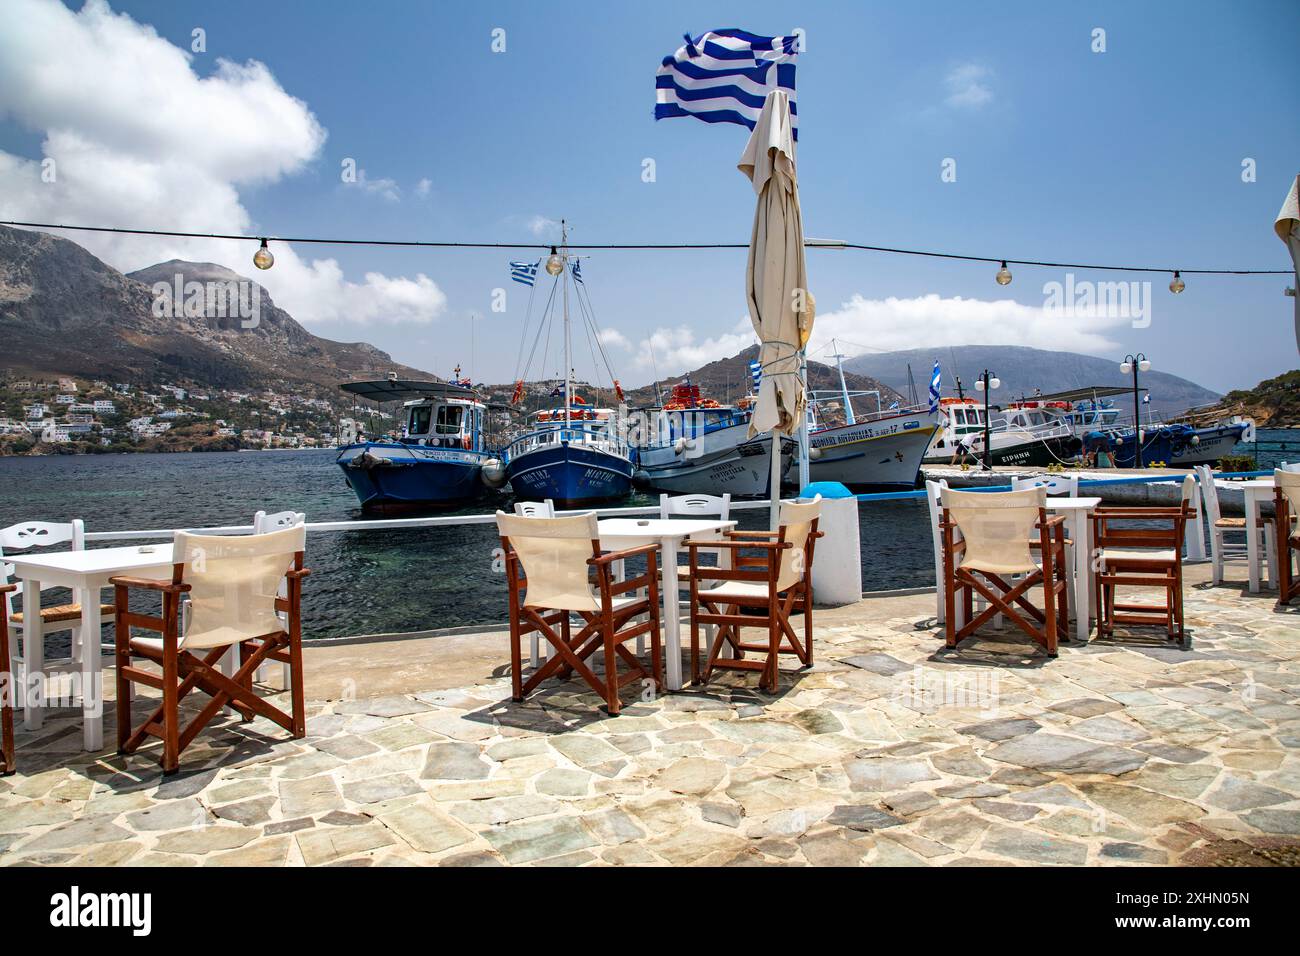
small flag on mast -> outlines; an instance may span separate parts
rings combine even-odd
[[[753,391],[757,393],[760,386],[762,375],[762,368],[760,362],[756,360],[750,360],[749,367]]]
[[[933,368],[932,375],[929,387],[929,411],[932,415],[937,412],[940,404],[941,378],[940,364],[936,359]]]
[[[710,123],[734,123],[754,129],[768,92],[780,88],[788,93],[794,136],[798,139],[798,122],[795,98],[795,61],[800,43],[798,36],[764,37],[736,29],[721,29],[707,32],[693,41],[688,33],[685,44],[671,56],[664,58],[656,77],[655,120],[680,116],[692,116]]]
[[[511,278],[515,281],[530,287],[534,285],[538,269],[538,262],[529,263],[512,261],[510,263]]]
[[[585,284],[580,271],[580,260],[574,257],[571,269],[574,280],[580,284]]]

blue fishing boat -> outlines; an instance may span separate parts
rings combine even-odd
[[[508,445],[504,453],[506,473],[514,497],[526,500],[552,499],[559,507],[578,506],[623,498],[631,491],[633,468],[627,445],[617,435],[613,410],[591,408],[576,396],[568,407],[545,410],[532,414],[533,430]]]
[[[511,493],[520,500],[551,500],[561,508],[579,507],[621,499],[631,492],[634,467],[626,439],[614,409],[591,407],[575,390],[569,308],[571,275],[574,281],[574,292],[594,354],[599,349],[620,403],[624,396],[607,362],[577,259],[567,251],[567,225],[561,220],[561,247],[552,247],[544,271],[555,280],[537,335],[546,327],[556,300],[562,307],[564,380],[550,394],[560,399],[559,406],[531,413],[530,430],[510,443],[503,451],[503,462]],[[516,383],[514,402],[523,396],[523,376]],[[531,286],[537,268],[533,266],[527,277],[517,280]]]
[[[458,384],[393,379],[342,384],[342,390],[377,403],[401,403],[399,434],[368,439],[360,435],[343,436],[336,462],[365,512],[383,514],[463,505],[482,498],[492,484],[505,482],[496,454],[488,448],[484,431],[487,407],[470,389]]]

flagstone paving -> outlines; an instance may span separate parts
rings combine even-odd
[[[783,673],[781,693],[769,697],[738,676],[683,693],[634,701],[616,718],[607,717],[579,683],[553,683],[524,704],[512,704],[504,677],[457,689],[359,700],[312,702],[307,738],[293,741],[263,721],[210,728],[183,756],[181,773],[165,780],[147,756],[83,755],[76,715],[59,711],[40,732],[18,734],[19,774],[0,780],[0,862],[7,864],[167,865],[739,865],[1160,864],[1296,865],[1300,852],[1300,611],[1275,610],[1272,597],[1198,586],[1187,593],[1190,647],[1180,650],[1147,633],[1063,648],[1050,663],[1005,631],[947,653],[931,620],[874,616],[872,601],[818,620],[814,669]]]

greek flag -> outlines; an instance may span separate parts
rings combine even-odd
[[[515,281],[531,287],[534,285],[538,269],[538,262],[529,263],[512,261],[510,264],[511,278]]]
[[[762,375],[762,369],[759,361],[755,360],[749,362],[749,367],[753,390],[757,392],[760,386]]]
[[[574,258],[571,270],[575,282],[586,285],[580,271],[580,263],[578,259]]]
[[[737,29],[708,31],[693,41],[688,33],[684,44],[674,55],[664,58],[656,77],[655,119],[691,115],[710,123],[736,123],[753,129],[761,112],[767,93],[778,88],[788,92],[794,136],[798,139],[798,121],[795,97],[795,60],[800,37],[762,37]]]
[[[941,379],[940,364],[937,360],[934,364],[932,375],[929,387],[929,411],[931,415],[938,411],[940,401]]]

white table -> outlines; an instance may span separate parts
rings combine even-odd
[[[1260,538],[1259,507],[1261,500],[1271,500],[1274,494],[1275,482],[1273,478],[1264,478],[1231,483],[1231,487],[1243,490],[1246,528],[1248,571],[1248,591],[1257,594],[1261,588],[1259,544]],[[1273,576],[1273,568],[1270,562],[1269,570],[1270,586],[1277,586]]]
[[[110,578],[120,574],[169,579],[172,565],[172,544],[168,544],[131,546],[6,557],[15,568],[14,576],[23,582],[23,610],[25,678],[44,671],[43,627],[39,613],[41,584],[70,588],[81,607],[81,690],[85,751],[103,750],[102,712],[103,706],[100,597]],[[44,714],[27,693],[25,724],[28,729],[40,729]]]
[[[667,690],[680,690],[682,686],[681,639],[677,553],[686,539],[694,535],[709,535],[734,528],[738,522],[733,520],[701,519],[654,519],[613,518],[600,520],[598,526],[602,550],[614,552],[656,543],[660,548],[661,591]]]

